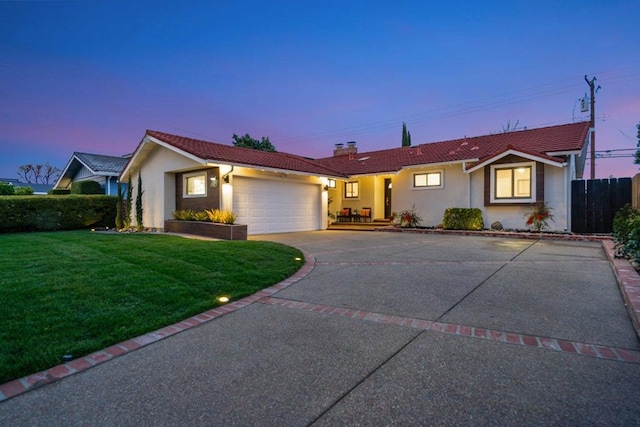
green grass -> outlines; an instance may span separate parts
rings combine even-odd
[[[249,295],[289,277],[302,266],[302,253],[296,249],[276,243],[252,241],[201,241],[166,235],[142,234],[108,234],[84,231],[0,234],[0,384],[59,364],[64,353],[79,357],[108,346],[179,321],[217,306],[216,297],[226,295],[233,300]]]

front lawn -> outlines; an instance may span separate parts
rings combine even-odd
[[[139,335],[179,321],[217,306],[216,297],[226,295],[233,301],[279,282],[295,273],[303,264],[301,251],[273,242],[243,241],[204,241],[159,234],[109,234],[84,231],[0,234],[0,384],[59,364],[63,355],[68,354],[79,357]]]

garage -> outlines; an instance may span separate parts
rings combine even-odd
[[[237,216],[237,224],[248,224],[248,235],[274,233],[317,230],[321,228],[320,214],[321,190],[319,185],[288,181],[269,180],[235,176],[233,180],[233,210]]]

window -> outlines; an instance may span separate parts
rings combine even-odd
[[[535,167],[533,163],[520,163],[522,164],[494,165],[491,168],[492,190],[492,202],[533,202],[535,189],[533,177],[535,174]]]
[[[202,172],[203,173],[192,174],[184,176],[184,197],[204,197],[207,195],[206,184],[206,173]]]
[[[358,198],[359,196],[359,183],[356,181],[352,182],[345,182],[345,198]]]
[[[442,188],[442,171],[438,171],[436,172],[432,172],[416,174],[413,175],[413,188]]]
[[[328,188],[336,188],[336,180],[334,179],[328,179]]]

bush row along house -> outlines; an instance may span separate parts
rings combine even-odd
[[[357,143],[336,144],[332,157],[311,159],[287,153],[259,151],[148,130],[120,174],[120,179],[135,187],[138,175],[142,178],[144,226],[161,229],[176,209],[202,210],[216,208],[232,210],[237,214],[237,223],[248,225],[248,235],[327,229],[327,211],[334,214],[346,207],[355,209],[370,208],[372,218],[388,218],[392,212],[415,207],[423,219],[422,226],[435,226],[441,223],[445,209],[452,207],[482,209],[485,225],[499,220],[506,228],[524,229],[525,217],[533,202],[544,201],[554,210],[555,221],[550,226],[556,230],[570,230],[571,180],[582,177],[586,156],[587,140],[591,130],[589,121],[561,125],[366,152],[358,152]]]

